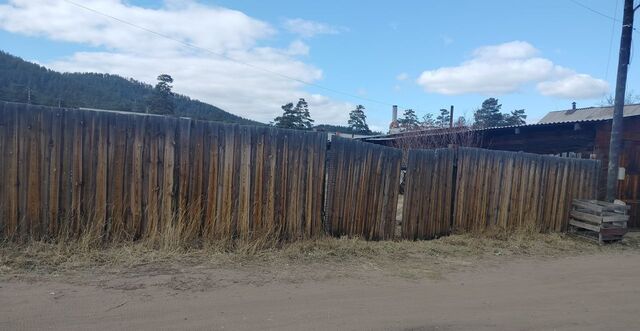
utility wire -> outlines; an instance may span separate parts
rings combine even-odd
[[[601,12],[583,4],[578,1],[574,0],[569,0],[572,2],[577,5],[586,9],[594,13],[604,17],[612,20],[615,22],[623,23],[622,22],[622,21],[618,19],[607,14]],[[634,27],[631,28],[635,31],[637,29]],[[639,5],[635,8],[640,7],[640,5]]]
[[[613,17],[607,14],[603,13],[588,6],[583,4],[580,2],[576,0],[569,0],[572,2],[577,5],[586,9],[594,13],[612,20],[618,22],[623,22],[614,17]]]
[[[606,68],[605,79],[606,79],[610,78],[608,76],[610,65],[612,47],[615,28],[616,16],[617,16],[618,6],[619,0],[616,0],[616,4],[612,24],[610,38],[608,56]]]
[[[144,27],[97,10],[83,5],[70,0],[64,0],[65,2],[83,9],[132,27],[141,30],[159,37],[167,39],[193,49],[203,51],[217,56],[232,62],[246,66],[256,70],[300,83],[309,86],[317,88],[338,94],[361,100],[389,106],[393,105],[393,103],[377,100],[360,96],[350,93],[323,86],[318,84],[306,81],[293,77],[268,69],[257,66],[250,63],[238,60],[230,57],[226,55],[170,36]]]

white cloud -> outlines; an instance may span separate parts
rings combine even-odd
[[[444,67],[433,70],[424,71],[416,81],[428,92],[450,95],[456,95],[470,93],[493,94],[503,94],[517,91],[530,83],[538,83],[538,89],[542,94],[557,97],[578,99],[599,97],[608,91],[608,86],[605,82],[585,74],[579,74],[572,70],[555,64],[551,60],[537,56],[540,52],[529,43],[521,41],[515,41],[502,44],[481,47],[473,51],[473,57],[458,66],[452,67]],[[562,87],[562,91],[555,90]]]
[[[605,95],[609,90],[609,86],[607,82],[603,80],[594,78],[585,74],[574,74],[555,81],[542,82],[536,85],[538,90],[542,95],[564,98],[587,99],[592,97]]]
[[[402,73],[401,73],[396,76],[396,80],[401,81],[407,80],[409,77],[410,76],[406,73],[404,72]]]
[[[532,57],[538,54],[539,51],[529,43],[521,41],[515,41],[496,45],[485,46],[475,49],[472,54],[477,58],[484,59],[489,61],[493,60],[516,59],[524,59]]]
[[[303,97],[308,99],[313,117],[318,123],[345,124],[348,118],[349,104],[303,91],[305,85],[298,80],[314,82],[323,78],[321,70],[296,58],[309,53],[309,46],[296,39],[287,48],[258,47],[262,42],[278,32],[270,24],[250,17],[238,11],[181,0],[166,1],[164,6],[154,9],[133,6],[122,0],[94,0],[81,2],[86,6],[181,41],[191,43],[238,61],[297,79],[291,80],[232,61],[200,49],[192,49],[180,44],[74,6],[61,0],[11,0],[6,4],[0,5],[0,28],[17,34],[42,36],[52,40],[70,42],[99,47],[99,50],[79,52],[62,59],[42,64],[56,70],[72,72],[106,72],[134,78],[154,85],[157,74],[166,73],[173,75],[175,91],[217,106],[238,115],[265,122],[270,121],[281,112],[280,105]]]
[[[290,43],[290,44],[287,51],[288,54],[293,56],[298,55],[308,55],[310,49],[308,45],[303,42],[299,40],[297,40]]]
[[[299,18],[289,19],[285,21],[284,26],[288,31],[292,33],[297,34],[304,38],[309,38],[317,35],[324,34],[336,34],[340,33],[341,29],[327,24],[303,19]]]

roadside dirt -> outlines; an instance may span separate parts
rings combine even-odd
[[[97,265],[70,270],[53,268],[42,271],[9,270],[13,264],[8,261],[0,268],[0,329],[107,330],[129,329],[146,330],[169,329],[236,330],[272,329],[277,330],[495,330],[627,330],[636,328],[640,311],[640,289],[637,285],[640,273],[640,251],[636,248],[598,247],[562,239],[550,251],[522,247],[526,254],[516,254],[504,248],[496,248],[483,242],[488,254],[450,253],[447,241],[428,243],[368,244],[340,256],[345,262],[312,256],[308,262],[301,262],[296,254],[295,259],[269,258],[247,259],[215,264],[190,261],[169,260],[124,266],[117,264],[104,267]],[[465,238],[446,239],[466,247],[480,244]],[[383,244],[385,251],[393,250],[395,255],[374,257],[382,253],[371,249]],[[412,251],[397,255],[403,245],[408,245]],[[556,248],[564,245],[573,247],[568,253]],[[306,257],[311,250],[298,248]],[[435,250],[442,257],[436,258],[430,255]],[[351,241],[337,246],[351,245]]]

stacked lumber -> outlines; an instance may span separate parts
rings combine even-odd
[[[630,207],[624,204],[610,203],[596,200],[574,199],[572,205],[572,209],[570,213],[570,232],[583,235],[598,240],[599,243],[621,240],[628,230],[627,225],[629,218],[628,211]]]

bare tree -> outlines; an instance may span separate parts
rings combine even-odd
[[[441,128],[409,132],[405,132],[399,137],[392,141],[392,147],[401,149],[403,154],[402,159],[402,166],[400,186],[400,193],[404,194],[404,187],[406,179],[406,167],[408,160],[408,153],[410,149],[432,149],[454,147],[477,147],[481,145],[481,140],[482,136],[475,130],[467,126],[458,126],[451,128]]]

